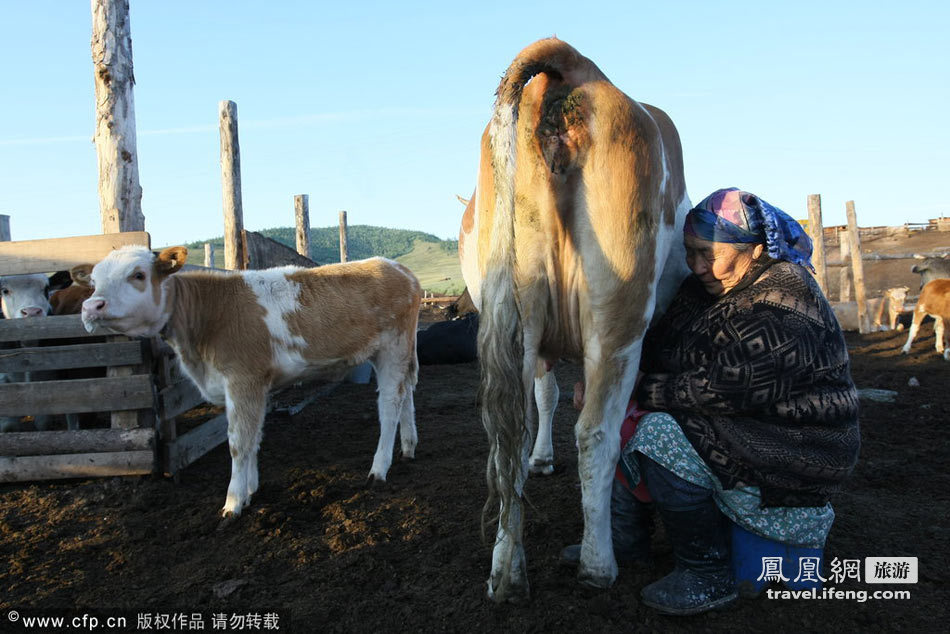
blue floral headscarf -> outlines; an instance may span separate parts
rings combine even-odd
[[[726,188],[715,191],[693,208],[687,215],[684,227],[684,234],[698,237],[705,240],[729,243],[764,243],[768,254],[771,258],[788,261],[815,271],[810,261],[813,248],[812,242],[799,223],[783,211],[773,206],[753,194],[734,188]]]

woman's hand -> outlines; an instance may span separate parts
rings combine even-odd
[[[579,381],[574,384],[573,403],[574,408],[578,410],[582,409],[584,405],[584,395],[585,385],[583,381]]]

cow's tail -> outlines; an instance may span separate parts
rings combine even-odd
[[[524,450],[530,446],[531,432],[526,422],[527,394],[523,377],[524,351],[521,307],[517,295],[515,280],[515,185],[517,120],[523,87],[535,74],[544,73],[560,78],[581,61],[593,65],[567,44],[551,39],[538,42],[522,51],[509,68],[500,83],[489,131],[495,197],[488,256],[483,279],[478,349],[481,371],[479,397],[482,421],[488,437],[489,451],[486,473],[488,496],[482,514],[482,538],[496,521],[507,527],[513,500],[521,495],[525,475]]]

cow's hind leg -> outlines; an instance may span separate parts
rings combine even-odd
[[[494,471],[496,490],[510,489],[511,496],[500,496],[499,517],[495,544],[493,549],[491,575],[488,582],[488,597],[495,601],[520,602],[529,598],[529,588],[523,539],[524,502],[523,495],[529,468],[529,449],[531,445],[531,432],[535,427],[535,411],[533,405],[538,343],[540,328],[526,327],[524,331],[524,349],[521,367],[521,407],[516,409],[524,416],[523,420],[506,419],[499,421],[500,425],[494,426]],[[506,460],[512,460],[515,464],[506,464]],[[502,450],[501,445],[509,445]]]
[[[524,487],[528,474],[530,437],[515,430],[509,438],[499,442],[510,442],[515,446],[511,448],[509,455],[520,457],[519,466],[513,485],[513,494],[510,499],[510,508],[506,508],[504,500],[500,504],[498,525],[495,543],[492,554],[492,567],[487,592],[491,600],[518,603],[527,599],[529,595],[529,588],[523,539],[523,528],[524,508],[523,497]],[[533,384],[533,376],[527,375],[525,379],[526,391],[525,410],[527,429],[531,429],[531,419],[534,410],[531,406],[531,390],[529,386]],[[496,474],[501,474],[509,466],[502,464],[499,454],[495,454]],[[499,482],[499,487],[507,485],[503,482]],[[533,367],[529,366],[529,372],[533,373]]]
[[[551,475],[554,470],[554,463],[552,433],[553,419],[559,396],[559,389],[553,371],[547,371],[542,360],[538,365],[538,376],[534,379],[535,391],[535,398],[538,410],[538,422],[537,433],[532,453],[529,460],[530,473],[537,475]]]
[[[638,353],[626,358],[611,357],[599,360],[585,359],[585,404],[575,428],[579,452],[578,465],[581,486],[584,529],[578,573],[579,581],[586,585],[599,588],[610,587],[617,575],[611,535],[610,498],[612,482],[619,455],[619,430],[634,382]]]
[[[257,490],[259,478],[257,464],[257,456],[262,434],[262,428],[265,414],[268,386],[258,382],[229,383],[226,390],[226,411],[228,422],[228,440],[232,461],[232,472],[225,504],[221,514],[226,518],[238,516],[250,500],[251,495]]]
[[[491,575],[488,581],[487,594],[491,600],[517,603],[527,599],[529,595],[529,589],[523,540],[523,490],[527,474],[528,445],[524,442],[522,454],[524,466],[514,484],[514,494],[511,498],[510,508],[506,508],[503,502],[499,510],[499,518],[495,542],[492,553]],[[498,471],[505,467],[496,461]]]

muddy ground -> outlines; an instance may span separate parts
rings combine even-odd
[[[527,605],[494,605],[484,597],[491,549],[479,540],[479,515],[485,495],[486,438],[475,411],[477,364],[422,367],[416,397],[419,443],[416,461],[396,460],[384,486],[364,487],[378,435],[373,385],[344,384],[296,416],[270,416],[260,454],[261,488],[239,520],[222,528],[218,516],[229,478],[229,453],[222,445],[184,471],[180,483],[154,476],[0,486],[0,631],[25,631],[6,621],[9,611],[65,609],[68,616],[105,608],[137,612],[236,613],[278,611],[283,628],[299,632],[380,631],[688,631],[781,631],[944,630],[947,620],[946,590],[950,568],[950,485],[947,429],[950,424],[950,365],[934,353],[932,325],[926,325],[910,357],[898,354],[906,336],[900,332],[848,336],[856,385],[897,391],[896,403],[862,402],[862,451],[856,471],[834,503],[837,515],[826,549],[826,558],[857,559],[872,556],[918,556],[921,581],[911,586],[870,586],[852,579],[837,585],[841,590],[910,589],[910,601],[744,600],[727,611],[689,618],[661,617],[638,602],[639,589],[671,568],[671,556],[661,530],[656,537],[657,563],[654,571],[623,570],[611,590],[598,592],[579,587],[571,570],[557,566],[559,549],[581,536],[582,524],[572,427],[577,417],[567,401],[578,367],[559,365],[562,400],[555,426],[557,469],[551,477],[531,479],[527,490],[533,503],[524,533],[532,598]]]

